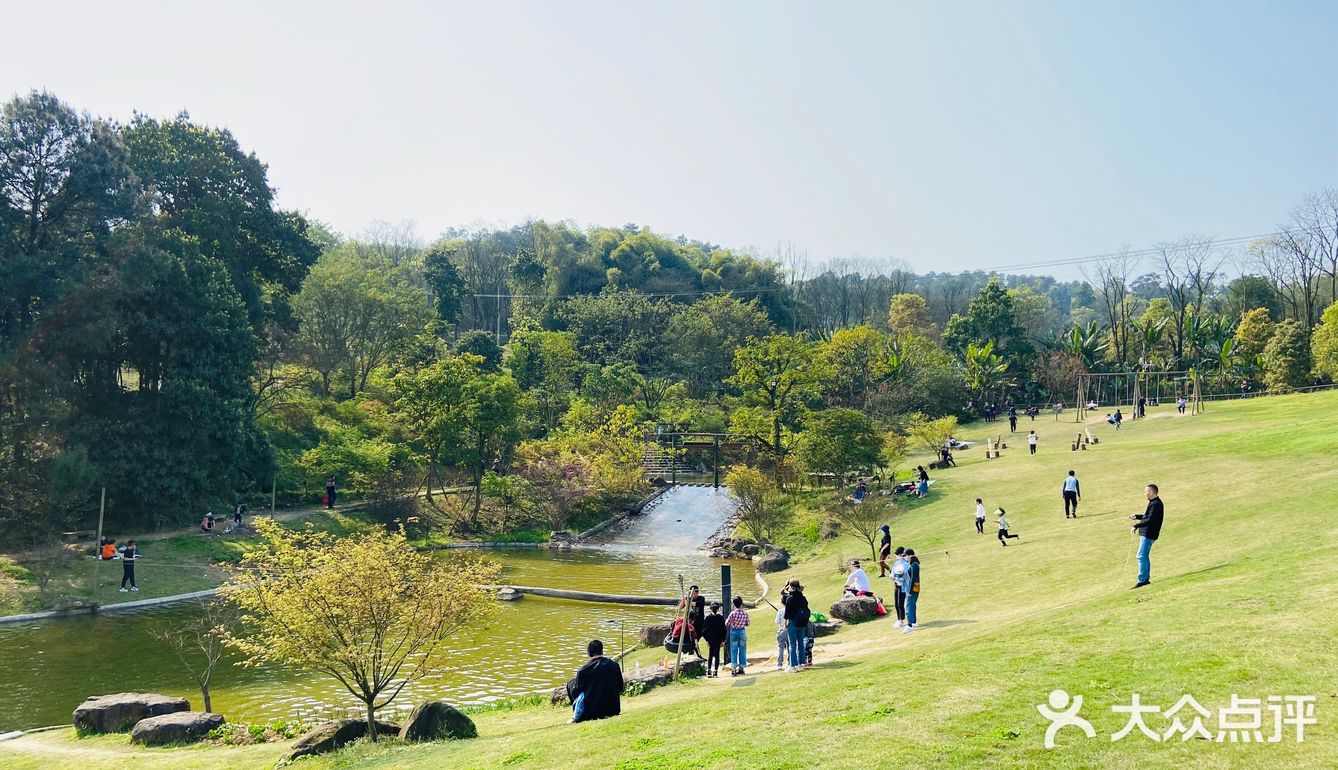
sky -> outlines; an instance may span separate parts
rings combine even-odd
[[[266,163],[280,203],[354,236],[374,220],[412,220],[425,239],[452,227],[507,226],[533,218],[615,226],[627,223],[767,255],[789,242],[816,263],[831,259],[899,260],[918,272],[1018,268],[1192,236],[1226,239],[1272,232],[1307,193],[1338,184],[1338,84],[1331,37],[1338,24],[1338,3],[1328,2],[757,2],[296,2],[64,2],[54,4],[6,2],[0,14],[9,30],[0,49],[0,99],[41,88],[92,114],[125,121],[136,111],[165,118],[186,109],[196,121],[227,128]],[[1019,269],[1076,278],[1078,267]]]

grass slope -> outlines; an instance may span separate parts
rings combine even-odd
[[[611,720],[568,727],[564,711],[541,708],[478,715],[480,739],[434,746],[358,746],[310,763],[311,767],[422,768],[565,767],[621,770],[689,768],[860,768],[877,766],[1177,768],[1338,767],[1335,667],[1338,662],[1338,543],[1333,522],[1338,491],[1338,392],[1217,404],[1205,415],[1180,418],[1165,406],[1116,433],[1103,424],[1093,428],[1103,442],[1082,453],[1068,451],[1074,425],[1045,418],[1020,424],[1041,434],[1039,455],[1029,457],[1020,434],[1001,460],[986,461],[980,448],[960,454],[961,467],[939,474],[932,499],[892,517],[894,540],[915,547],[923,559],[922,630],[897,634],[887,619],[861,624],[821,641],[814,670],[695,681],[625,700],[623,716]],[[1258,745],[1174,740],[1158,744],[1135,733],[1115,744],[1109,739],[1126,721],[1109,709],[1134,694],[1165,709],[1188,693],[1213,713],[1232,696],[1316,695],[1318,721],[1298,744],[1290,728],[1281,743]],[[0,745],[0,763],[8,767],[168,766],[255,767],[278,759],[282,746],[142,751],[132,757],[123,737],[78,740],[60,731]],[[1162,538],[1153,551],[1153,586],[1134,592],[1133,540],[1124,517],[1143,508],[1142,489],[1146,482],[1160,483],[1168,514]],[[867,545],[844,537],[824,544],[779,579],[798,576],[819,608],[839,596],[838,555],[863,556]],[[1035,709],[1057,687],[1086,698],[1082,713],[1098,731],[1094,740],[1066,728],[1052,751],[1041,745],[1048,722]],[[977,495],[992,509],[1002,505],[1020,538],[1001,548],[991,532],[977,536],[971,519]],[[1064,520],[1059,485],[1068,468],[1077,469],[1084,491],[1081,519]],[[770,610],[756,612],[749,650],[775,652]],[[1154,714],[1148,724],[1163,731],[1169,722]]]

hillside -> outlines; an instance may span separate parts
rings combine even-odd
[[[1000,460],[986,461],[979,446],[957,456],[961,467],[937,474],[931,500],[892,518],[894,542],[915,547],[923,559],[922,629],[903,636],[884,618],[821,640],[815,669],[803,672],[696,681],[624,700],[619,719],[569,727],[565,711],[536,708],[480,714],[478,740],[438,746],[359,746],[310,767],[722,768],[1009,767],[1198,768],[1277,766],[1338,767],[1332,673],[1338,665],[1338,540],[1332,519],[1338,492],[1338,392],[1211,404],[1205,415],[1179,417],[1166,405],[1117,433],[1103,423],[1092,426],[1102,443],[1080,453],[1068,451],[1074,424],[1045,417],[1018,424],[1041,435],[1039,453],[1030,457],[1020,434]],[[1217,711],[1231,699],[1313,694],[1318,724],[1306,726],[1304,743],[1288,725],[1280,742],[1261,745],[1174,738],[1159,744],[1135,731],[1116,743],[1110,739],[1128,720],[1110,707],[1129,704],[1133,692],[1164,710],[1190,694],[1213,715],[1205,724],[1215,734]],[[130,753],[124,737],[78,740],[63,730],[0,744],[4,766],[258,767],[281,757],[283,745]],[[1143,485],[1159,483],[1168,514],[1153,554],[1152,586],[1132,591],[1136,567],[1126,515],[1143,510]],[[839,596],[838,557],[863,555],[865,546],[850,538],[827,541],[780,578],[799,577],[820,608]],[[1048,722],[1036,709],[1055,688],[1085,697],[1081,713],[1096,728],[1093,740],[1071,727],[1059,732],[1054,750],[1042,746]],[[1002,549],[992,533],[976,535],[972,521],[975,497],[1004,508],[1019,539]],[[1078,520],[1065,520],[1058,490],[1068,468],[1076,468],[1085,494]],[[775,651],[770,611],[755,613],[749,651]],[[1008,423],[971,425],[961,433],[975,439]],[[1148,727],[1164,732],[1172,721],[1153,713]],[[876,589],[891,596],[887,581],[875,580]]]

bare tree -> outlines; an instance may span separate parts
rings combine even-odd
[[[1312,241],[1303,232],[1283,230],[1281,234],[1253,241],[1248,248],[1256,263],[1273,284],[1278,296],[1284,300],[1288,316],[1304,323],[1309,327],[1313,326],[1320,310],[1318,292],[1322,268]]]
[[[359,239],[353,241],[355,252],[368,263],[398,268],[410,262],[423,248],[424,244],[417,234],[415,221],[409,220],[393,223],[374,219],[363,232]]]
[[[224,640],[225,630],[237,620],[236,610],[222,602],[211,600],[203,605],[201,614],[188,622],[172,626],[165,625],[150,629],[151,635],[169,647],[200,689],[203,700],[204,711],[211,712],[212,706],[210,689],[212,677],[225,649]]]
[[[1094,263],[1093,270],[1094,277],[1086,277],[1097,296],[1111,336],[1111,348],[1117,364],[1122,368],[1130,358],[1129,338],[1133,312],[1133,302],[1129,294],[1131,277],[1135,274],[1139,260],[1125,245],[1120,250]]]
[[[1210,239],[1186,238],[1178,241],[1156,245],[1166,291],[1172,312],[1169,328],[1173,353],[1178,365],[1185,356],[1186,332],[1191,317],[1202,318],[1202,308],[1220,271],[1223,259],[1214,248]]]
[[[1296,237],[1307,240],[1306,251],[1315,265],[1328,279],[1328,302],[1338,301],[1338,188],[1326,188],[1309,196],[1291,211],[1292,231],[1298,231]],[[1308,324],[1312,325],[1316,319],[1307,318]]]

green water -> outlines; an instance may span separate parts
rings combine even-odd
[[[199,611],[196,604],[177,605],[0,627],[0,732],[70,722],[71,712],[87,695],[126,691],[149,691],[189,697],[194,708],[202,708],[198,690],[169,649],[151,636],[153,627],[178,623]],[[439,698],[460,704],[482,703],[547,690],[565,681],[585,658],[584,647],[589,638],[602,638],[611,653],[620,650],[619,623],[630,646],[642,624],[669,619],[669,608],[598,604],[526,597],[518,602],[501,604],[497,617],[485,628],[472,629],[450,641],[450,669],[407,687],[394,706],[405,711],[424,699]],[[692,552],[656,550],[616,543],[605,548],[556,551],[536,549],[487,552],[505,565],[504,580],[516,584],[616,593],[677,596],[677,574],[702,585],[709,595],[719,595],[720,564],[732,563],[736,588],[753,589],[751,564],[714,559]],[[213,707],[233,721],[323,718],[355,711],[356,702],[331,679],[276,667],[244,668],[225,657],[212,687]],[[719,493],[679,491],[620,539],[630,543],[671,540],[685,529],[693,530],[684,542],[714,528]]]

